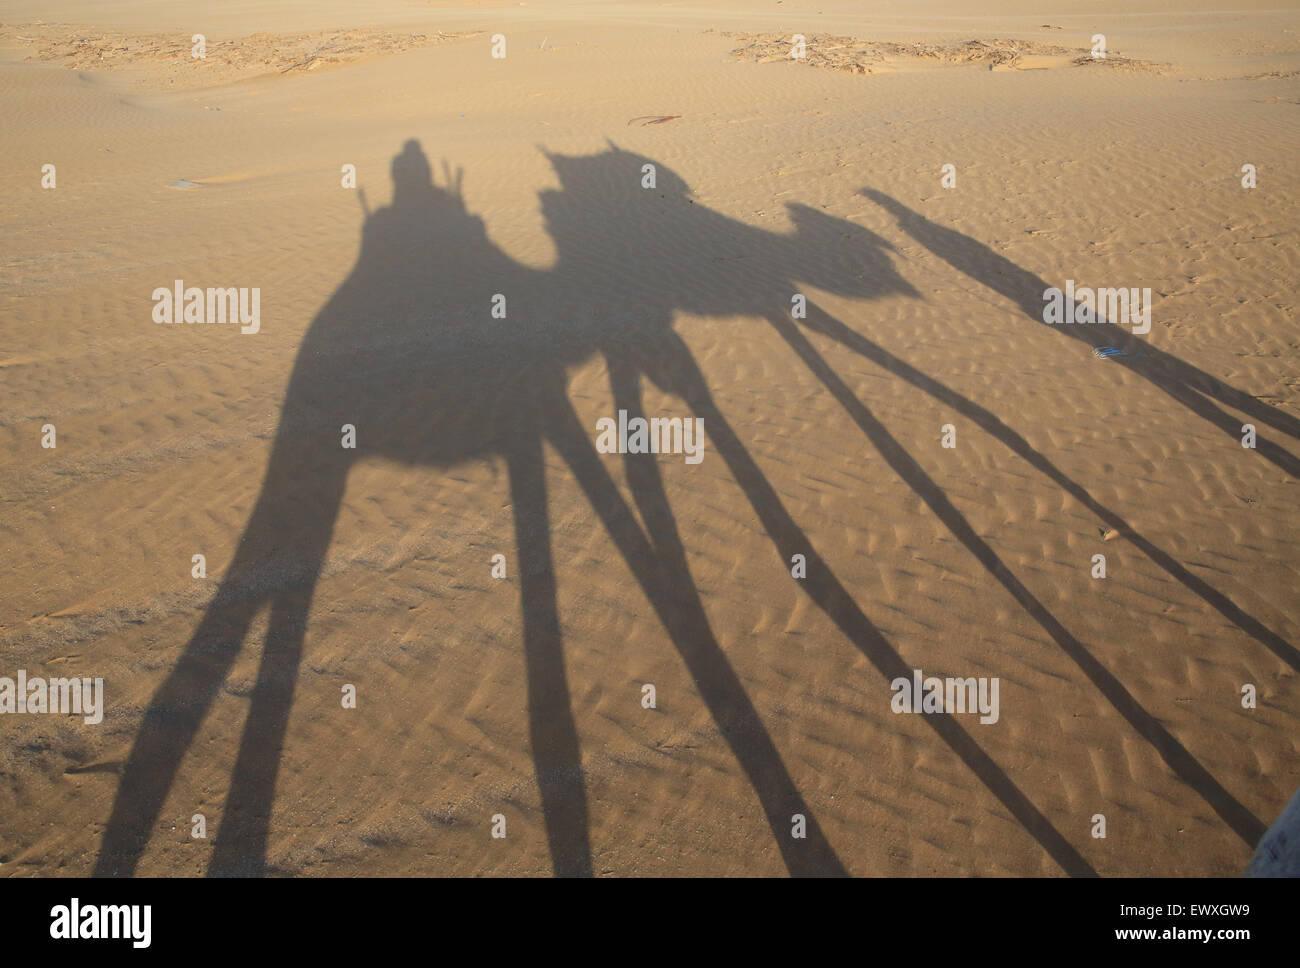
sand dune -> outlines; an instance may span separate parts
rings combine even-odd
[[[1295,481],[1299,458],[1296,14],[1239,3],[1077,4],[1069,17],[1010,0],[974,17],[962,3],[527,3],[223,4],[198,23],[162,3],[11,3],[0,36],[5,135],[0,284],[0,675],[103,678],[105,716],[0,715],[0,874],[484,875],[1235,875],[1300,782]],[[890,681],[913,672],[999,680],[999,718],[896,713]],[[1151,289],[1151,331],[1116,324],[1044,325],[1043,293],[1067,285]],[[620,411],[704,422],[703,459],[597,450],[597,422]],[[155,289],[258,288],[260,326],[155,323]],[[793,33],[808,38],[808,58],[788,57]],[[1114,56],[1091,58],[1095,32]]]

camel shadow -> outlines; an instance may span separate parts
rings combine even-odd
[[[127,760],[102,843],[96,874],[133,873],[181,764],[261,609],[269,609],[269,626],[209,870],[212,875],[265,873],[271,809],[311,603],[352,464],[365,457],[443,469],[480,457],[504,460],[513,510],[520,586],[530,740],[554,870],[561,875],[591,874],[585,787],[563,656],[543,454],[548,440],[564,458],[680,651],[724,736],[748,775],[792,873],[844,873],[711,629],[664,502],[654,514],[660,529],[649,538],[623,498],[566,396],[567,369],[602,353],[619,374],[631,359],[675,342],[671,292],[683,272],[706,282],[693,249],[657,254],[613,302],[601,303],[591,294],[608,290],[602,279],[660,225],[671,235],[677,207],[692,205],[682,182],[664,168],[658,192],[640,189],[642,159],[612,149],[589,161],[552,158],[564,188],[545,197],[543,210],[560,254],[555,267],[542,272],[513,261],[489,240],[482,221],[466,211],[456,176],[440,187],[419,144],[410,140],[392,163],[393,202],[365,218],[357,265],[312,322],[296,357],[261,491],[230,565],[179,661],[153,696]],[[907,288],[882,255],[867,253],[872,262],[818,272],[818,281],[831,290],[864,297]],[[817,239],[768,235],[734,224],[756,265],[778,266]],[[662,491],[645,492],[640,469],[634,491],[645,508],[662,499]],[[807,816],[807,837],[787,836],[793,813]],[[741,311],[758,296],[735,303],[715,296],[717,311]],[[355,427],[355,448],[339,446],[343,426]],[[504,295],[505,319],[491,314],[496,297]],[[589,233],[592,223],[611,228],[607,235]],[[623,220],[631,205],[640,227]]]
[[[592,874],[586,790],[564,659],[543,452],[546,442],[560,455],[656,613],[757,797],[788,871],[808,875],[845,873],[715,635],[693,578],[658,462],[651,454],[623,457],[632,506],[624,499],[567,396],[568,369],[600,356],[607,365],[615,407],[640,416],[643,380],[681,398],[698,417],[769,537],[783,571],[795,553],[808,560],[803,590],[889,681],[912,670],[869,619],[806,537],[715,401],[692,353],[672,327],[677,313],[762,317],[777,331],[933,509],[1152,741],[1167,752],[1172,737],[1149,728],[1150,717],[1107,676],[984,548],[967,540],[968,524],[823,361],[786,312],[801,283],[849,298],[920,297],[892,266],[890,244],[859,226],[791,205],[792,232],[772,234],[697,206],[684,181],[660,165],[654,190],[640,187],[645,158],[615,148],[585,157],[549,156],[562,187],[542,194],[542,211],[557,252],[556,264],[543,272],[517,263],[491,242],[481,220],[466,211],[456,175],[439,187],[420,145],[410,140],[392,163],[393,202],[365,218],[357,265],[310,325],[294,364],[261,493],[220,585],[177,664],[151,698],[123,772],[94,872],[102,876],[134,873],[182,762],[261,609],[269,609],[269,626],[209,870],[212,875],[264,874],[273,801],[308,615],[352,464],[364,456],[442,470],[479,457],[504,460],[513,510],[520,590],[530,742],[553,868],[557,876]],[[935,714],[926,722],[1062,868],[1073,875],[1096,872],[952,716]],[[1175,742],[1176,773],[1199,788],[1239,832],[1254,820]],[[806,326],[852,343],[856,334],[814,307]],[[806,817],[806,837],[789,835],[793,814]],[[355,427],[355,449],[339,446],[342,426]],[[497,295],[505,296],[506,318],[489,312]],[[916,373],[933,393],[952,392]]]

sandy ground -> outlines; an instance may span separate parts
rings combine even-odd
[[[1300,781],[1296,511],[1300,418],[1297,349],[1300,16],[1234,0],[1076,3],[1049,15],[1027,0],[909,2],[225,3],[194,17],[168,2],[13,2],[0,29],[0,656],[0,675],[103,677],[103,723],[56,715],[0,715],[0,874],[607,875],[1235,875]],[[646,415],[704,416],[705,457],[597,454],[596,423],[639,397]],[[1151,332],[1041,323],[1042,290],[1066,283],[1152,289]],[[933,676],[998,677],[1000,718],[895,714],[889,680],[918,668]],[[152,291],[184,285],[260,288],[260,330],[154,323]],[[806,35],[809,58],[786,56],[793,33]],[[508,318],[490,316],[492,294],[507,294]],[[808,318],[791,319],[793,293],[807,296]],[[1106,35],[1107,61],[1090,57],[1093,34]],[[342,424],[357,426],[357,449],[340,447]]]

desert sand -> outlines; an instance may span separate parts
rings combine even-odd
[[[192,12],[159,0],[11,0],[0,25],[0,220],[0,676],[103,678],[104,716],[0,714],[0,876],[269,874],[284,875],[1237,875],[1300,781],[1297,563],[1300,13],[1230,0],[1093,0],[1048,6],[1026,0],[569,2],[228,2]],[[1151,327],[1044,324],[1043,290],[1073,286],[1150,288]],[[703,419],[703,456],[601,453],[596,422],[619,413]],[[896,713],[891,679],[923,675],[998,679],[999,716]],[[258,289],[258,327],[155,322],[157,288]]]

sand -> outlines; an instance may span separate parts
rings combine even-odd
[[[1075,3],[1068,14],[1022,0],[895,2],[225,3],[196,18],[165,2],[10,2],[0,32],[0,189],[0,675],[103,678],[104,716],[0,714],[0,875],[741,875],[1236,875],[1300,782],[1296,493],[1300,448],[1297,318],[1300,15],[1234,0]],[[703,459],[598,452],[596,421],[639,406],[647,416],[704,418]],[[1151,328],[1044,325],[1042,294],[1066,285],[1151,289]],[[927,676],[998,679],[999,717],[896,713],[890,683],[917,668]],[[152,292],[175,285],[260,289],[260,327],[155,323]],[[787,56],[798,32],[810,57]]]

